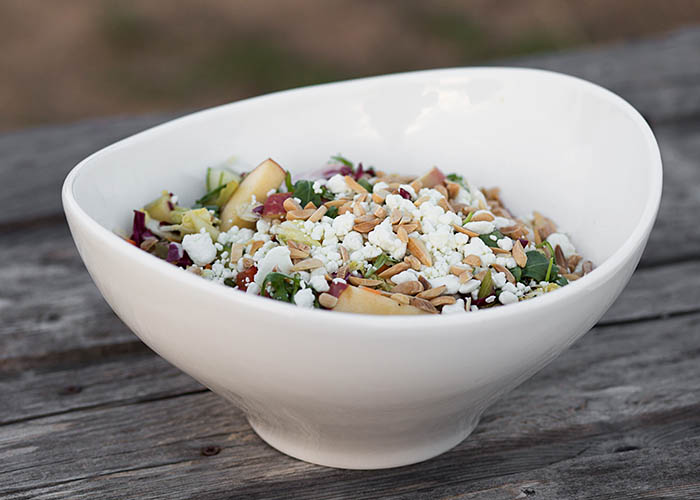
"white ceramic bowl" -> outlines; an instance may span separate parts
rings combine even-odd
[[[222,106],[181,118],[130,137],[89,156],[70,172],[63,187],[64,207],[76,245],[95,283],[118,316],[153,350],[243,410],[257,433],[269,444],[294,457],[324,465],[347,468],[384,468],[422,461],[446,451],[469,435],[487,406],[539,370],[594,325],[626,285],[642,253],[658,209],[662,185],[661,159],[653,134],[641,116],[621,98],[597,86],[569,76],[535,70],[500,68],[469,68],[408,73],[291,90]],[[420,174],[433,165],[463,174],[480,186],[500,186],[507,205],[518,215],[540,209],[569,233],[579,250],[597,266],[592,273],[558,291],[530,301],[470,314],[414,317],[383,317],[308,310],[231,290],[178,269],[125,243],[112,231],[130,228],[131,212],[167,188],[188,203],[201,193],[204,168],[235,154],[249,167],[270,156],[295,174],[313,169],[337,152],[386,170]]]

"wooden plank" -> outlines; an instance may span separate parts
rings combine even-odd
[[[25,369],[46,364],[84,361],[115,352],[144,351],[144,347],[110,310],[84,269],[65,226],[50,226],[46,228],[33,228],[0,236],[0,308],[0,371]],[[698,309],[697,294],[700,289],[700,261],[692,261],[675,265],[637,270],[629,286],[601,322],[621,322],[690,312]]]
[[[539,68],[571,74],[597,83],[622,96],[634,105],[653,124],[679,120],[696,119],[700,114],[700,28],[692,27],[653,38],[578,50],[538,55],[506,61],[508,65]]]
[[[697,468],[700,464],[700,397],[694,382],[700,375],[700,314],[644,323],[596,328],[564,355],[487,412],[473,436],[443,456],[416,466],[372,472],[342,471],[314,466],[285,457],[263,444],[252,432],[239,412],[211,393],[198,393],[146,402],[78,410],[0,426],[0,456],[7,457],[11,465],[0,472],[0,493],[15,498],[132,498],[204,498],[230,495],[239,498],[280,498],[284,496],[315,498],[441,497],[493,489],[500,490],[532,484],[535,491],[567,492],[569,488],[584,488],[593,496],[616,490],[598,477],[621,478],[627,465],[637,467],[624,487],[639,493],[667,488],[671,492],[697,492]],[[222,451],[214,456],[202,456],[202,447],[219,446]],[[663,462],[665,473],[656,469]]]
[[[577,75],[610,88],[632,102],[653,123],[696,119],[700,113],[700,27],[684,30],[656,39],[583,50],[543,55],[504,62],[512,65],[537,67]],[[0,194],[3,209],[0,213],[0,227],[23,220],[51,217],[61,213],[60,198],[60,186],[67,172],[79,161],[91,153],[112,142],[176,116],[163,114],[87,121],[71,125],[0,134],[0,185],[13,185],[13,190]]]
[[[60,197],[60,190],[64,177],[78,162],[92,153],[118,140],[172,118],[175,114],[155,114],[129,117],[112,117],[108,119],[90,120],[67,125],[44,127],[32,130],[0,134],[0,186],[12,186],[12,189],[3,189],[0,196],[3,208],[0,218],[0,227],[14,221],[26,221],[55,216],[62,213]]]

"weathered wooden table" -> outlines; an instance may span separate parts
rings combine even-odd
[[[419,465],[383,471],[344,471],[315,466],[286,457],[264,444],[251,430],[240,412],[152,353],[111,312],[88,277],[71,240],[60,207],[59,190],[64,175],[79,159],[108,143],[166,119],[162,116],[116,118],[0,135],[0,498],[461,498],[700,498],[700,29],[689,29],[660,39],[513,62],[567,72],[598,82],[628,98],[651,122],[660,143],[665,164],[664,195],[659,219],[639,268],[625,292],[595,328],[557,360],[486,413],[473,435],[450,452]]]

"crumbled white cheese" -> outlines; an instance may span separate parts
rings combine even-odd
[[[496,288],[502,288],[505,284],[507,281],[505,273],[501,272],[493,272],[492,270],[492,276],[493,282]]]
[[[326,185],[329,190],[335,194],[343,194],[348,193],[352,191],[345,180],[344,175],[336,174],[327,181]]]
[[[428,280],[432,287],[435,288],[440,286],[445,285],[446,287],[445,293],[450,295],[458,293],[460,289],[460,283],[458,277],[450,274],[445,276],[431,279]]]
[[[393,283],[397,285],[405,282],[418,280],[419,275],[416,271],[412,269],[407,270],[399,273],[395,275],[390,278]]]
[[[347,234],[343,240],[343,245],[349,252],[353,252],[360,249],[364,244],[362,235],[359,232],[352,231]]]
[[[442,314],[447,314],[462,313],[466,312],[464,300],[460,298],[456,300],[455,304],[450,304],[443,306],[442,311],[441,309]]]
[[[475,279],[471,279],[459,287],[459,293],[465,294],[469,294],[475,291],[480,287],[481,283],[480,281]]]
[[[199,266],[204,266],[212,262],[216,257],[217,252],[210,235],[206,233],[189,234],[184,236],[182,242],[182,247],[193,262]]]
[[[321,273],[313,272],[309,280],[309,285],[319,293],[325,292],[329,290],[329,286],[325,278],[325,269],[321,269]]]
[[[547,237],[547,241],[552,245],[552,248],[556,248],[557,245],[559,245],[566,259],[577,252],[574,246],[566,235],[562,233],[552,233]]]
[[[514,303],[518,302],[518,297],[511,291],[503,291],[499,294],[498,298],[500,303],[505,305]]]
[[[278,272],[286,274],[290,272],[292,265],[289,248],[285,246],[278,246],[268,251],[264,258],[262,258],[258,264],[258,271],[254,278],[255,283],[261,286],[265,277],[276,268]]]
[[[475,232],[479,234],[487,234],[493,232],[495,227],[493,223],[488,221],[476,221],[472,222],[469,222],[463,226],[468,230]]]
[[[390,218],[386,217],[383,222],[375,227],[368,235],[369,242],[384,250],[393,258],[399,260],[403,259],[406,252],[406,243],[401,240],[393,231]]]
[[[410,195],[412,199],[416,199],[417,196],[415,191],[412,186],[411,186],[407,184],[402,184],[399,186],[399,190],[403,189],[405,191]]]
[[[337,236],[343,236],[349,233],[352,229],[354,225],[355,216],[350,212],[345,213],[337,216],[333,221],[332,226]]]
[[[401,196],[397,194],[388,194],[385,200],[387,211],[400,210],[404,215],[418,216],[419,210],[414,204],[411,200],[406,199]]]
[[[305,288],[298,291],[294,296],[294,301],[297,306],[307,308],[313,308],[314,304],[315,297],[310,288]]]

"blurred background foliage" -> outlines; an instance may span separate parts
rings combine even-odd
[[[1,0],[0,9],[0,130],[116,114],[187,110],[222,103],[265,92],[321,82],[392,72],[447,66],[478,64],[521,55],[592,45],[653,35],[700,21],[700,0],[431,0],[293,0],[139,0]]]

